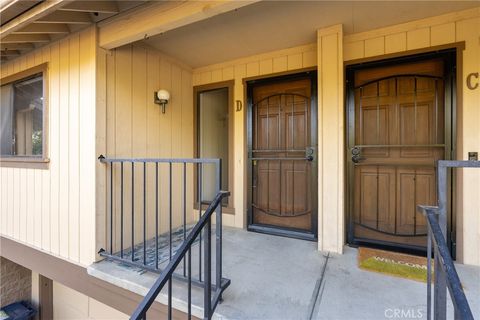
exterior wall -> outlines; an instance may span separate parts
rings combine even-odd
[[[265,77],[284,72],[294,72],[303,68],[318,66],[319,72],[319,139],[322,143],[319,148],[319,249],[337,252],[341,252],[345,239],[345,213],[344,204],[345,198],[344,159],[344,107],[343,70],[346,64],[358,61],[386,59],[389,55],[406,55],[440,46],[449,46],[454,47],[456,42],[465,42],[465,49],[462,54],[458,80],[457,141],[457,159],[466,159],[468,151],[480,151],[480,132],[477,123],[480,118],[480,90],[467,90],[464,80],[468,73],[480,71],[480,9],[477,8],[355,34],[343,35],[340,25],[318,30],[317,43],[258,55],[204,67],[193,70],[193,85],[201,85],[235,79],[234,100],[240,100],[245,105],[244,79],[259,76]],[[470,169],[467,176],[460,169],[457,181],[457,248],[459,261],[469,264],[480,265],[480,221],[478,208],[480,207],[480,173]],[[231,224],[242,228],[246,222],[246,189],[245,166],[246,156],[245,107],[242,111],[235,113],[234,161],[235,179],[235,218]]]
[[[105,202],[106,168],[95,160],[98,155],[134,157],[193,157],[193,108],[192,85],[201,85],[229,80],[235,80],[234,99],[242,102],[245,107],[234,115],[234,201],[235,215],[224,220],[226,224],[243,227],[246,222],[245,89],[243,79],[269,76],[319,66],[319,139],[322,143],[319,149],[319,249],[341,252],[345,237],[344,198],[345,181],[343,177],[344,147],[343,66],[356,61],[385,59],[389,55],[407,54],[460,42],[465,42],[458,84],[457,159],[466,159],[467,151],[480,151],[480,131],[477,124],[480,114],[480,90],[468,90],[463,82],[468,73],[480,71],[480,9],[478,8],[345,36],[339,26],[319,30],[316,43],[248,57],[192,70],[152,49],[135,45],[126,46],[110,51],[97,50],[96,28],[92,27],[2,65],[0,72],[2,78],[48,61],[49,163],[47,169],[0,167],[0,231],[2,235],[87,266],[95,259],[94,253],[105,240],[105,221],[107,206]],[[465,263],[480,265],[480,205],[479,172],[471,170],[466,174],[459,172],[457,182],[457,245],[459,259]],[[173,94],[165,114],[161,114],[159,106],[154,104],[152,94],[159,88],[167,89]],[[333,183],[335,193],[325,193]],[[193,207],[193,198],[190,193],[188,203]],[[96,228],[97,238],[88,231]],[[163,210],[168,203],[162,200]],[[141,170],[136,178],[141,179]]]
[[[32,289],[32,272],[28,269],[0,256],[0,308],[15,302],[25,300],[30,302]]]
[[[94,299],[57,282],[53,282],[53,319],[60,319],[64,320],[69,319],[100,319],[104,320],[109,319],[116,320],[129,318],[129,316]]]
[[[465,80],[468,73],[480,71],[480,8],[477,8],[421,20],[362,33],[345,36],[344,41],[344,60],[352,60],[368,58],[374,59],[381,58],[386,54],[397,54],[414,50],[420,50],[442,45],[452,45],[457,42],[465,42],[465,49],[462,53],[457,82],[457,145],[456,156],[458,160],[468,160],[468,151],[480,151],[480,130],[478,123],[480,116],[480,90],[470,90],[466,87]],[[480,187],[480,171],[473,169],[459,171],[456,183],[457,191],[457,229],[456,234],[458,259],[466,264],[480,265]]]
[[[40,274],[36,273],[38,272],[31,271],[31,300],[32,306],[38,310],[39,310],[40,300],[40,291],[39,280]]]
[[[245,123],[246,112],[245,87],[243,81],[246,78],[272,75],[302,69],[316,67],[316,44],[301,46],[253,56],[210,66],[200,68],[193,70],[193,85],[195,86],[230,80],[235,80],[234,91],[234,101],[240,100],[244,106],[241,111],[235,112],[234,117],[234,145],[233,158],[230,162],[234,169],[233,177],[234,181],[233,205],[235,210],[235,216],[224,214],[224,223],[231,226],[242,227],[246,225],[246,151],[246,121]]]
[[[147,158],[190,158],[194,156],[192,72],[189,68],[151,48],[138,45],[129,45],[112,50],[99,52],[97,74],[99,81],[97,91],[97,155],[103,154],[108,157]],[[98,238],[97,249],[101,247],[105,248],[105,232],[106,212],[110,212],[110,205],[106,198],[106,190],[109,185],[107,178],[107,165],[97,163],[97,226]],[[143,170],[139,165],[135,171],[135,211],[136,239],[140,242],[143,228]],[[168,167],[164,164],[159,166],[159,177],[161,191],[159,196],[160,210],[160,231],[165,231],[168,225]],[[174,226],[181,224],[182,188],[182,167],[178,165],[173,168],[172,202],[174,219]],[[147,177],[147,236],[154,236],[155,175],[154,166],[149,166]],[[163,88],[170,92],[171,97],[163,115],[159,105],[154,103],[154,92]],[[187,212],[193,213],[193,172],[191,166],[187,171],[188,177]],[[131,167],[127,165],[124,172],[125,193],[131,195]],[[131,212],[131,196],[124,196],[124,212]],[[119,206],[120,188],[116,187],[114,205]],[[131,222],[126,220],[125,239],[130,239],[129,226]],[[120,175],[118,170],[114,180],[115,186],[120,186]],[[116,231],[120,229],[119,224],[121,219],[117,219]],[[118,232],[113,235],[118,239]]]
[[[318,91],[318,196],[318,249],[322,250],[342,253],[345,240],[345,224],[344,205],[345,201],[344,182],[344,130],[344,88],[343,55],[342,44],[343,32],[341,24],[317,31]]]
[[[2,235],[72,261],[86,265],[94,261],[95,254],[94,239],[90,231],[95,229],[95,126],[95,68],[96,34],[95,26],[31,52],[1,66],[1,74],[2,78],[44,63],[48,63],[47,79],[48,141],[48,152],[47,156],[50,160],[46,169],[28,167],[21,164],[16,167],[6,167],[4,163],[0,169],[0,231]]]

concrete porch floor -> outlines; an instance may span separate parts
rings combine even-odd
[[[232,280],[231,284],[223,294],[224,301],[216,308],[216,317],[220,319],[309,319],[313,304],[312,319],[383,319],[394,318],[394,312],[403,312],[417,318],[426,318],[426,284],[362,270],[357,267],[357,249],[346,247],[343,255],[332,254],[328,256],[316,250],[317,243],[261,234],[233,228],[224,228],[223,239],[223,276]],[[88,272],[92,275],[137,293],[145,295],[158,275],[148,272],[140,273],[117,263],[104,260],[89,267]],[[457,268],[475,318],[480,317],[480,268],[458,264]],[[182,311],[186,311],[186,285],[175,280],[173,288],[174,307]],[[192,293],[194,305],[192,314],[202,317],[201,302],[203,298],[200,288]],[[166,302],[166,296],[163,290],[157,299],[161,302]],[[320,286],[318,297],[314,293],[318,282]]]

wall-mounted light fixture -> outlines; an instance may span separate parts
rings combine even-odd
[[[167,103],[168,104],[170,97],[170,93],[166,90],[162,89],[155,92],[154,93],[154,102],[162,106],[162,113],[165,113],[165,108]]]

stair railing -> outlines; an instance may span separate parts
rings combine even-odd
[[[106,246],[99,251],[100,256],[132,267],[157,273],[159,277],[132,316],[132,319],[146,319],[147,311],[167,283],[168,319],[172,319],[172,281],[179,280],[187,285],[187,310],[188,320],[192,315],[192,285],[203,289],[203,311],[205,319],[211,319],[217,304],[221,301],[223,291],[230,285],[230,280],[222,277],[222,200],[231,194],[227,191],[221,191],[221,159],[165,159],[109,158],[100,155],[99,160],[106,165],[106,209],[107,213],[106,230]],[[187,200],[192,191],[195,196],[196,207],[188,208]],[[215,212],[215,238],[212,242],[212,217]],[[192,221],[190,209],[198,213],[198,222]],[[214,261],[215,269],[212,269],[212,257]],[[193,272],[191,264],[196,264]],[[206,199],[212,196],[213,191],[214,199]],[[205,210],[206,203],[210,204]],[[167,231],[162,233],[161,228]]]
[[[443,320],[447,318],[447,287],[450,294],[454,310],[454,319],[473,320],[473,315],[469,305],[453,261],[451,253],[452,247],[448,245],[450,238],[448,232],[447,205],[448,207],[447,194],[449,181],[448,174],[448,169],[453,168],[480,168],[480,161],[454,161],[440,160],[437,164],[437,179],[438,207],[430,206],[418,206],[419,211],[423,213],[426,218],[428,230],[427,239],[427,319]],[[432,250],[433,248],[434,264],[432,271]],[[432,282],[434,283],[433,290],[433,302],[432,299]],[[433,269],[435,273],[433,278]]]

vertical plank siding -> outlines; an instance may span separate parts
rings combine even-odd
[[[1,65],[0,76],[5,77],[48,61],[48,156],[50,161],[46,169],[0,167],[0,231],[3,235],[86,265],[94,261],[96,250],[105,246],[107,215],[110,209],[105,197],[109,182],[105,166],[95,159],[100,153],[112,157],[194,157],[194,109],[192,86],[234,80],[234,99],[243,102],[244,109],[234,114],[234,199],[235,215],[226,215],[225,223],[241,227],[246,224],[246,162],[245,143],[246,131],[244,78],[264,77],[309,68],[321,68],[318,91],[326,94],[319,98],[319,133],[321,165],[319,169],[319,192],[325,192],[321,185],[331,180],[335,190],[333,198],[319,197],[319,229],[322,249],[341,252],[344,244],[344,224],[343,133],[343,70],[345,63],[363,59],[384,59],[386,54],[410,54],[414,50],[427,50],[433,46],[464,42],[460,80],[480,69],[479,53],[480,9],[477,8],[345,36],[342,32],[325,33],[328,28],[321,31],[316,43],[270,52],[194,69],[180,63],[147,46],[129,45],[109,51],[97,48],[96,28],[92,27]],[[479,173],[459,173],[457,181],[458,245],[460,259],[469,264],[480,265],[480,219],[477,213],[480,204]],[[479,149],[480,134],[478,128],[480,90],[468,90],[464,87],[459,92],[457,158],[464,159],[467,151]],[[168,166],[160,167],[159,203],[161,212],[160,229],[168,228]],[[154,193],[154,167],[148,167],[147,184],[148,236],[153,234]],[[159,89],[167,89],[172,94],[164,115],[153,100],[153,93]],[[189,168],[187,177],[187,211],[193,219],[193,169]],[[137,241],[142,233],[143,202],[141,198],[135,203]],[[135,172],[135,194],[140,197],[143,191],[143,167],[137,166]],[[173,199],[174,225],[180,224],[181,193],[176,192]],[[125,192],[131,191],[131,166],[126,165],[124,172]],[[173,170],[173,189],[179,189],[182,173],[181,168]],[[124,202],[125,224],[130,223],[131,202],[129,195]],[[113,182],[119,187],[120,176],[117,171]],[[121,191],[116,187],[114,195],[117,204]],[[333,109],[323,108],[321,103],[332,105]],[[120,223],[117,215],[114,221],[118,229]]]
[[[342,147],[337,145],[333,141],[343,144],[343,111],[342,107],[343,89],[339,81],[345,63],[367,58],[376,59],[385,59],[385,54],[412,53],[407,50],[427,50],[431,47],[465,41],[465,49],[462,53],[463,73],[459,78],[464,80],[468,73],[480,70],[479,52],[480,8],[475,8],[359,33],[343,35],[341,39],[334,35],[317,38],[317,43],[261,54],[193,69],[193,85],[203,85],[228,80],[235,80],[235,88],[234,99],[243,101],[244,109],[240,112],[235,112],[234,164],[235,180],[234,190],[235,226],[243,227],[246,222],[244,193],[246,180],[244,176],[245,168],[245,103],[244,78],[263,76],[267,77],[283,72],[310,67],[318,67],[319,73],[325,77],[319,81],[318,91],[328,93],[334,88],[335,95],[329,95],[329,100],[338,110],[325,108],[323,116],[319,121],[319,157],[323,157],[323,167],[319,165],[319,193],[325,192],[321,187],[327,182],[334,182],[335,196],[329,199],[319,198],[319,248],[339,252],[343,251],[344,237],[344,191],[345,183],[342,170],[344,158]],[[457,182],[457,209],[458,215],[457,234],[459,257],[466,263],[480,265],[480,254],[478,238],[480,233],[480,220],[478,212],[480,190],[477,186],[480,173],[470,172],[465,176],[459,171]],[[480,140],[478,125],[473,124],[479,119],[478,105],[480,94],[480,90],[468,90],[463,86],[459,95],[457,158],[465,159],[467,150],[478,150]],[[331,56],[336,53],[340,56],[342,61],[337,61]],[[318,31],[323,34],[330,29],[326,28]],[[322,132],[330,133],[328,137],[322,136]],[[321,45],[326,45],[329,49],[323,50]],[[459,86],[465,85],[459,81]]]
[[[95,229],[95,72],[96,32],[94,26],[27,54],[1,66],[2,78],[46,62],[48,67],[45,83],[48,90],[46,94],[46,110],[48,110],[48,167],[44,169],[0,167],[1,212],[1,234],[19,241],[73,261],[87,265],[95,260],[95,240],[90,231]]]
[[[426,49],[432,46],[445,45],[464,42],[465,50],[461,51],[460,64],[457,68],[464,73],[459,75],[457,94],[458,103],[457,108],[457,142],[456,157],[460,160],[466,160],[468,150],[480,150],[480,131],[478,127],[480,95],[480,90],[468,90],[463,81],[470,72],[477,72],[480,68],[480,8],[476,8],[388,27],[344,36],[343,41],[343,53],[345,61],[354,61],[359,59],[374,58],[381,59],[384,54],[403,53],[408,54],[407,50],[418,49]],[[480,265],[480,221],[478,210],[480,203],[480,189],[477,184],[480,179],[480,173],[475,170],[458,170],[456,185],[457,243],[457,258],[467,264]]]
[[[97,146],[97,153],[113,157],[166,158],[193,158],[193,103],[192,74],[190,68],[166,56],[152,48],[140,45],[129,45],[100,54],[98,58],[102,67],[98,69],[99,77],[106,80],[97,91],[106,96],[104,124],[97,123],[97,129],[105,133],[105,143]],[[135,242],[143,241],[143,165],[135,165],[134,181],[134,189],[135,198],[134,207]],[[159,209],[160,213],[159,228],[160,232],[165,232],[169,225],[169,209],[168,165],[162,163],[159,167]],[[147,164],[146,187],[147,237],[153,237],[155,230],[155,165]],[[125,247],[129,246],[131,239],[132,207],[131,163],[126,163],[124,167],[124,241]],[[172,200],[173,226],[179,226],[182,222],[182,188],[183,166],[173,166]],[[114,244],[119,250],[120,232],[120,164],[115,167],[114,179]],[[108,225],[110,217],[110,199],[97,197],[97,223]],[[154,92],[160,89],[167,89],[172,95],[166,107],[166,112],[162,114],[160,106],[154,103]],[[188,171],[187,203],[189,219],[193,220],[193,171],[190,167]],[[97,179],[110,190],[110,175],[109,166],[102,165],[97,172]],[[97,247],[106,247],[109,241],[109,229],[104,227],[104,231],[98,230]]]
[[[344,85],[343,70],[343,51],[342,47],[343,31],[342,25],[337,25],[317,31],[318,53],[318,118],[318,209],[319,213],[318,226],[319,233],[318,249],[334,252],[341,252],[345,240],[344,235],[345,222],[343,213],[344,195],[344,159],[343,155],[344,149],[344,112],[343,89]]]
[[[311,68],[315,68],[317,64],[317,44],[309,44],[247,57],[209,66],[198,68],[193,70],[193,86],[202,85],[223,81],[234,80],[235,82],[233,96],[234,101],[241,101],[243,106],[242,110],[234,113],[234,119],[233,123],[234,129],[234,145],[233,158],[230,164],[234,166],[233,206],[235,209],[235,215],[225,215],[224,224],[243,228],[246,223],[246,193],[247,188],[246,183],[246,154],[245,150],[246,140],[246,110],[247,110],[244,81],[245,78],[258,77],[270,77],[287,72],[295,72],[304,69]]]

